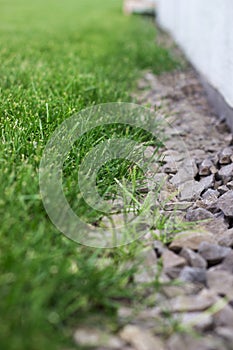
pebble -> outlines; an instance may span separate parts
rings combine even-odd
[[[190,266],[198,268],[203,269],[207,268],[207,263],[205,259],[199,254],[190,249],[186,248],[183,248],[180,253],[180,257],[181,256],[186,259]]]
[[[205,177],[200,180],[200,184],[204,187],[204,190],[206,190],[214,185],[214,175],[210,175],[210,176]]]
[[[224,295],[225,296],[231,300],[233,299],[233,275],[230,273],[226,271],[220,270],[211,270],[211,269],[207,271],[207,284],[210,289],[220,295]]]
[[[222,195],[228,192],[229,190],[229,188],[225,185],[221,185],[223,186],[218,187],[218,191],[220,194],[221,195]]]
[[[182,185],[181,185],[179,189],[180,195],[180,200],[183,201],[190,201],[197,200],[205,189],[206,188],[204,184],[200,182],[192,180],[186,182]]]
[[[211,174],[211,169],[214,165],[212,161],[209,159],[204,159],[199,168],[199,175],[202,176],[207,176]]]
[[[228,148],[225,148],[220,152],[218,156],[219,160],[219,163],[222,164],[230,164],[231,162],[231,158],[233,154],[232,148],[230,147],[226,147]]]
[[[111,349],[122,349],[124,344],[121,339],[116,336],[111,335],[106,332],[100,330],[95,328],[78,328],[74,333],[74,340],[76,344],[85,347],[98,347]]]
[[[215,242],[215,238],[213,234],[209,232],[198,232],[189,231],[181,233],[180,233],[176,235],[172,243],[171,243],[169,247],[170,249],[175,251],[179,251],[183,248],[188,248],[194,250],[198,250],[200,243],[204,241],[206,242],[213,243]]]
[[[176,254],[169,250],[167,250],[163,253],[162,258],[163,266],[165,273],[168,269],[173,268],[181,268],[186,265],[186,260],[182,257]]]
[[[218,175],[221,180],[222,180],[224,185],[225,185],[232,180],[233,176],[233,163],[231,164],[230,164],[221,168],[218,172]]]
[[[218,240],[218,244],[222,246],[233,248],[233,229],[228,229],[230,230],[225,231],[223,235],[220,236]]]
[[[122,340],[133,346],[135,350],[153,350],[157,349],[162,350],[166,350],[165,345],[162,340],[158,337],[154,336],[151,332],[147,330],[134,325],[126,325],[120,333],[120,336]]]
[[[199,209],[194,209],[188,210],[186,215],[186,219],[191,222],[199,221],[203,220],[210,219],[214,218],[214,215],[210,212],[207,210],[203,208],[197,208]]]
[[[203,311],[207,309],[217,302],[217,297],[215,293],[206,289],[203,289],[199,294],[195,295],[186,295],[182,295],[170,300],[171,306],[171,311],[174,312],[190,312]]]
[[[231,217],[233,217],[233,190],[230,190],[219,198],[217,202],[217,207],[221,210],[222,210],[225,215]]]
[[[198,252],[208,263],[212,265],[217,264],[223,261],[223,260],[231,251],[231,249],[229,248],[220,246],[216,244],[212,244],[207,242],[201,242],[199,246]]]
[[[179,275],[179,279],[182,281],[186,282],[199,283],[205,285],[206,285],[206,269],[204,268],[199,268],[195,267],[185,266],[181,271]]]

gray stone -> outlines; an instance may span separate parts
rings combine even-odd
[[[173,241],[170,245],[169,248],[175,251],[179,251],[183,248],[188,248],[194,250],[198,250],[200,243],[204,241],[211,243],[215,243],[215,238],[213,234],[209,232],[200,232],[186,231],[188,232],[183,232],[178,234],[175,236]]]
[[[200,182],[198,182],[193,180],[191,181],[185,182],[184,184],[179,187],[180,195],[180,200],[183,201],[190,201],[198,199],[203,191],[206,189],[205,185]]]
[[[228,187],[226,188],[230,188],[228,189],[233,190],[233,181],[229,182],[228,182],[226,186]]]
[[[108,333],[95,328],[83,328],[85,327],[77,329],[74,333],[74,340],[77,345],[84,347],[98,347],[112,349],[122,349],[124,345],[123,341],[118,337],[113,335],[108,334]]]
[[[198,251],[201,256],[210,264],[215,264],[219,263],[228,255],[231,250],[230,248],[220,246],[216,244],[212,244],[207,242],[202,242],[199,247]]]
[[[156,239],[153,243],[153,248],[155,252],[157,257],[160,258],[164,252],[165,252],[166,248],[162,242],[157,240]]]
[[[134,325],[126,325],[120,333],[120,337],[126,342],[134,347],[135,350],[154,350],[156,349],[165,350],[165,346],[163,342],[160,338],[155,336],[149,331]]]
[[[207,284],[211,290],[219,294],[219,295],[223,295],[230,299],[231,301],[233,298],[233,278],[232,274],[226,271],[220,270],[211,270],[207,271]]]
[[[200,180],[200,184],[203,185],[204,189],[206,190],[210,188],[214,185],[214,175],[210,175],[210,176],[205,177]]]
[[[186,265],[186,260],[182,257],[176,254],[169,250],[167,250],[163,253],[162,258],[163,266],[165,273],[167,269],[174,268],[181,268]]]
[[[219,153],[218,157],[219,159],[219,163],[222,164],[230,164],[231,162],[231,158],[233,154],[232,148],[230,147],[228,147],[224,149]]]
[[[233,217],[233,190],[229,191],[220,197],[217,202],[217,206],[219,209],[223,211],[223,213],[227,216]]]
[[[214,315],[213,316],[215,325],[219,327],[219,326],[232,327],[232,333],[233,331],[233,311],[232,307],[229,306],[223,298],[222,301],[222,306],[218,312],[214,313]]]
[[[170,350],[232,350],[226,348],[221,340],[215,337],[196,337],[191,335],[187,333],[188,334],[175,334],[171,337],[170,338],[167,343],[167,349]]]
[[[193,173],[188,172],[186,169],[181,168],[177,173],[170,181],[173,185],[178,187],[180,185],[188,181],[190,181],[194,179]]]
[[[232,180],[233,176],[233,163],[231,164],[230,164],[221,168],[218,172],[219,179],[220,178],[223,182],[223,184],[226,184]]]
[[[217,198],[218,198],[220,194],[218,190],[209,189],[203,194],[202,198],[206,200],[213,201],[217,200]]]
[[[233,248],[233,229],[228,229],[230,230],[225,231],[223,235],[220,236],[218,240],[218,244],[222,246]]]
[[[174,317],[179,322],[185,327],[193,327],[195,330],[200,331],[204,331],[208,330],[212,328],[213,322],[213,316],[207,313],[201,312],[188,312],[190,313],[179,314],[175,314]]]
[[[187,266],[181,270],[179,277],[180,280],[186,282],[199,283],[205,285],[206,283],[206,270],[203,268],[198,268]]]
[[[184,211],[191,207],[194,204],[191,202],[169,202],[165,204],[164,209],[167,210],[179,210]]]
[[[199,175],[203,176],[207,176],[211,174],[211,167],[215,166],[214,165],[213,162],[209,159],[204,159],[199,168]]]
[[[221,195],[222,195],[228,192],[229,190],[229,188],[225,185],[221,185],[223,186],[218,187],[218,191],[220,194]]]
[[[180,257],[181,256],[186,259],[187,262],[193,267],[204,269],[207,267],[207,263],[205,259],[199,254],[190,249],[186,248],[183,248],[180,253]]]
[[[210,219],[214,218],[214,215],[210,212],[203,208],[198,208],[196,209],[192,209],[187,211],[186,218],[187,220],[192,222],[199,221],[203,220]]]
[[[192,312],[203,311],[207,309],[216,303],[217,299],[217,298],[216,294],[209,290],[205,289],[204,288],[201,292],[196,295],[192,295],[188,296],[184,295],[179,296],[170,300],[171,308],[170,308],[172,312]]]
[[[232,327],[217,327],[215,330],[216,334],[230,343],[233,344],[233,334]]]
[[[222,269],[226,270],[233,274],[233,252],[231,249],[231,251],[226,257],[223,261],[221,265],[222,265]]]

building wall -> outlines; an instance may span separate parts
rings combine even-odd
[[[191,62],[197,69],[209,84],[220,93],[230,107],[233,107],[233,0],[157,0],[157,9],[158,21],[161,27],[169,31],[177,42],[182,48]]]

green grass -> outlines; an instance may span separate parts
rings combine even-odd
[[[51,134],[62,121],[86,107],[105,102],[130,101],[130,94],[142,70],[149,69],[156,73],[176,68],[178,64],[168,51],[156,45],[154,26],[147,20],[136,17],[123,17],[121,9],[121,1],[115,0],[41,0],[34,1],[24,0],[0,1],[0,28],[1,36],[0,59],[0,122],[1,134],[0,157],[0,213],[1,217],[0,236],[0,312],[2,316],[0,327],[0,349],[5,350],[21,350],[61,349],[72,344],[72,329],[97,314],[102,314],[101,319],[110,318],[115,326],[114,319],[118,303],[122,300],[136,300],[135,287],[131,281],[136,269],[128,270],[122,268],[127,261],[131,261],[140,249],[140,243],[134,243],[130,246],[109,251],[100,251],[79,246],[62,236],[50,222],[44,210],[40,199],[38,179],[38,167],[44,147]],[[100,177],[100,190],[104,193],[112,184],[111,178],[122,177],[122,167],[113,176],[109,164]],[[86,136],[82,143],[83,150],[88,149],[99,140],[102,130]],[[107,265],[100,263],[105,256],[109,259]],[[72,169],[72,164],[67,161],[67,172]],[[123,169],[123,176],[127,171],[127,164]],[[106,176],[105,183],[101,182],[102,176]],[[84,204],[82,210],[86,211]]]

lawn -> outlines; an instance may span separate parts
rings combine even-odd
[[[0,124],[2,141],[0,147],[0,213],[1,217],[0,236],[0,312],[2,316],[0,327],[0,349],[5,350],[20,350],[63,349],[67,346],[74,346],[72,342],[72,329],[101,314],[102,323],[107,318],[111,320],[112,328],[117,327],[114,321],[119,302],[126,299],[128,303],[137,298],[132,280],[137,266],[127,269],[121,268],[140,251],[140,243],[135,242],[128,246],[112,250],[100,250],[83,247],[65,238],[52,224],[47,216],[42,204],[39,191],[38,170],[43,150],[52,132],[67,118],[87,107],[106,102],[131,101],[130,92],[135,88],[137,79],[143,70],[150,69],[156,74],[176,68],[178,64],[167,50],[157,45],[155,41],[155,29],[151,21],[136,17],[124,17],[122,13],[120,0],[69,0],[65,2],[60,0],[17,0],[8,1],[0,0],[0,30],[1,34],[0,61]],[[83,149],[89,149],[100,137],[101,131],[86,136],[82,143]],[[103,171],[104,185],[108,188],[110,179],[109,171]],[[66,172],[72,169],[71,162],[66,163]],[[122,166],[118,173],[122,175]],[[81,209],[85,212],[85,204]],[[108,263],[101,263],[107,259]]]

